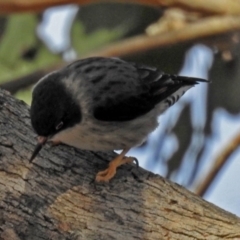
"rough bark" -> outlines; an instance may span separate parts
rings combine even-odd
[[[109,184],[97,184],[93,182],[94,176],[98,170],[105,168],[109,159],[113,157],[114,153],[97,153],[82,151],[66,146],[60,146],[54,147],[46,146],[31,165],[28,161],[35,144],[35,136],[30,126],[29,109],[23,102],[15,99],[5,91],[0,91],[0,239],[9,240],[85,239],[89,240],[110,239],[152,239],[240,239],[240,219],[233,215],[207,202],[180,186],[145,170],[130,165],[120,168],[115,178]]]

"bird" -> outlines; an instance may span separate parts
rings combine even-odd
[[[37,135],[38,142],[29,161],[32,162],[46,142],[50,142],[54,145],[65,144],[80,149],[94,151],[104,151],[121,150],[121,153],[112,160],[106,169],[97,173],[95,179],[98,182],[107,182],[115,176],[118,167],[126,163],[133,163],[136,159],[133,157],[127,157],[126,154],[132,148],[140,145],[146,140],[149,133],[155,130],[158,125],[158,118],[162,113],[176,102],[189,89],[200,82],[205,82],[209,81],[205,79],[167,74],[158,68],[126,61],[119,58],[101,57],[91,57],[83,59],[77,60],[62,68],[48,74],[39,80],[33,88],[32,95],[32,100],[30,111],[31,124]]]

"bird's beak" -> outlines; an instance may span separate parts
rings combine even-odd
[[[38,142],[32,155],[29,161],[31,163],[40,151],[44,145],[46,143],[48,139],[47,137],[39,136],[38,138]]]

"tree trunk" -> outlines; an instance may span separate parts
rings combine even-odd
[[[14,98],[4,91],[0,91],[0,239],[9,240],[42,240],[53,239],[110,240],[117,239],[121,240],[142,239],[156,240],[165,239],[240,239],[240,219],[233,215],[205,201],[182,187],[148,171],[130,165],[124,166],[119,169],[115,178],[106,184],[96,184],[93,180],[96,173],[107,166],[109,160],[114,157],[114,153],[97,153],[79,150],[66,146],[51,147],[47,145],[31,165],[28,160],[36,142],[34,133],[30,126],[29,109],[24,103]]]

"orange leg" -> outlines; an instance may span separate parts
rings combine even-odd
[[[122,151],[121,154],[120,154],[109,163],[109,167],[106,169],[97,173],[95,180],[98,182],[107,182],[115,176],[117,168],[122,165],[126,163],[132,163],[137,160],[136,159],[132,157],[125,157],[125,155],[129,150],[130,149],[126,149]]]

